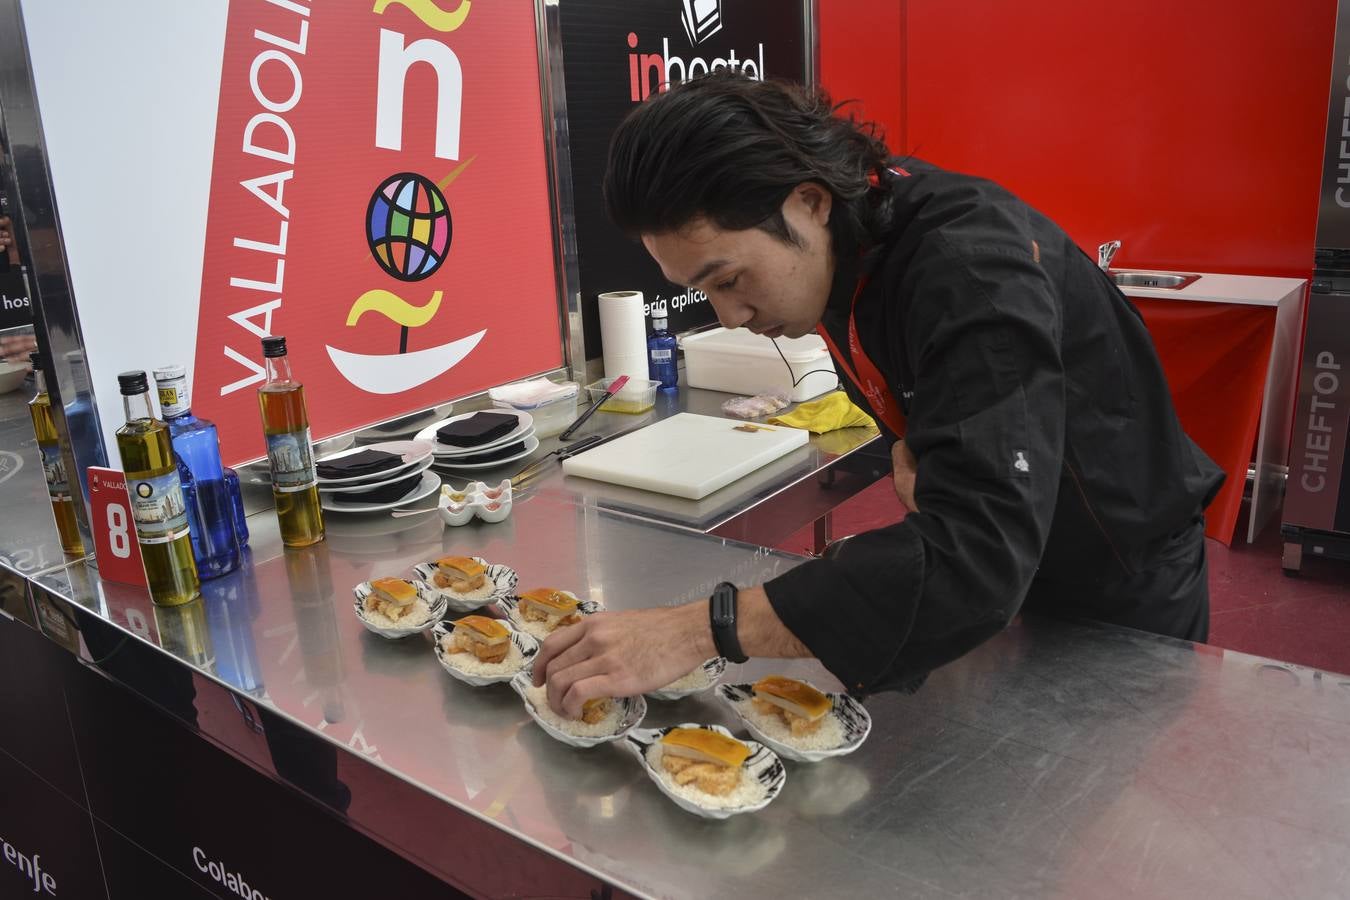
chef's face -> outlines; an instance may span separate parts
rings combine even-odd
[[[793,245],[758,228],[726,231],[702,217],[675,231],[642,235],[644,245],[672,283],[699,289],[708,296],[722,325],[728,328],[744,327],[769,337],[798,337],[813,331],[825,309],[834,272],[834,258],[828,226],[832,195],[815,183],[804,183],[796,188],[782,206],[783,218],[798,241]]]

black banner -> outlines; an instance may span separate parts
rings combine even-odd
[[[668,305],[671,332],[681,332],[717,321],[715,314],[703,293],[673,288],[640,244],[628,240],[609,221],[604,210],[601,187],[611,132],[632,107],[667,82],[676,83],[714,68],[732,68],[754,78],[806,81],[808,52],[804,4],[777,0],[570,0],[560,6],[569,141],[571,157],[586,356],[597,359],[601,354],[597,294],[617,290],[641,290],[648,304],[663,301]]]
[[[32,313],[29,295],[20,266],[6,266],[0,258],[0,330],[32,324]]]

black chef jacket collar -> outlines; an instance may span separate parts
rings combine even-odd
[[[885,255],[886,250],[898,228],[898,203],[891,203],[892,220],[883,229],[879,239],[859,249],[855,244],[836,252],[835,271],[826,308],[826,316],[841,315],[846,318],[851,310],[854,296],[860,277],[872,274]],[[873,190],[889,190],[894,196],[908,180],[898,176],[889,176],[883,184]]]

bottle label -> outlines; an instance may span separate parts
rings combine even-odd
[[[60,451],[59,444],[54,443],[40,446],[43,468],[51,499],[64,501],[70,499],[70,488],[64,463]]]
[[[657,362],[664,362],[670,360],[672,356],[672,351],[668,349],[652,349],[650,352],[650,359]]]
[[[268,455],[274,489],[283,492],[292,492],[305,489],[315,484],[317,480],[313,459],[309,428],[299,431],[266,436]]]
[[[158,397],[162,415],[164,419],[176,418],[188,412],[190,408],[190,401],[185,379],[175,379],[168,381],[160,382],[158,388]]]
[[[187,511],[178,472],[174,470],[162,475],[136,479],[128,478],[127,485],[138,539],[141,544],[168,543],[189,534]]]

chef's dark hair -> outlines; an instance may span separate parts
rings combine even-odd
[[[627,116],[611,138],[604,191],[609,216],[630,237],[671,232],[702,216],[726,231],[759,228],[791,245],[800,242],[781,214],[782,205],[794,188],[805,181],[819,183],[833,195],[830,226],[836,253],[872,245],[888,217],[889,193],[869,191],[872,177],[883,177],[890,154],[873,125],[838,116],[827,95],[784,83],[756,81],[741,75],[722,71],[681,83],[647,99]]]

